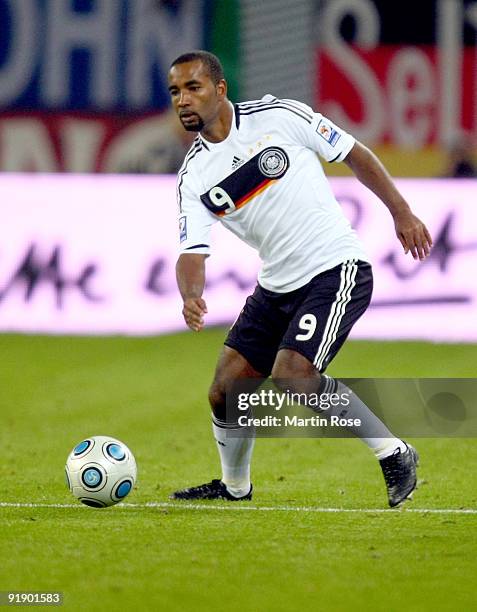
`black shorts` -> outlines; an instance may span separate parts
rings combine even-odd
[[[278,350],[286,348],[296,351],[311,361],[320,372],[324,371],[344,342],[354,324],[364,312],[370,303],[373,285],[371,265],[362,261],[350,260],[314,277],[309,283],[289,293],[278,293],[267,290],[258,285],[252,295],[247,298],[244,308],[226,338],[225,345],[235,349],[259,372],[266,377],[270,375]]]

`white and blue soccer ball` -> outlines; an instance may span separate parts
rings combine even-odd
[[[122,501],[131,491],[136,483],[137,475],[137,468],[135,459],[132,453],[126,445],[117,439],[106,436],[93,436],[83,440],[73,448],[67,459],[66,466],[66,478],[68,487],[74,496],[85,505],[97,508],[102,508],[110,506]]]

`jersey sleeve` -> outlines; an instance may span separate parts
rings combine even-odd
[[[290,112],[287,113],[290,135],[294,141],[315,151],[325,160],[329,162],[340,162],[344,160],[355,144],[355,138],[321,114],[314,112],[312,108],[301,102],[293,100],[282,100]]]
[[[210,239],[211,229],[213,225],[217,220],[203,205],[194,191],[190,175],[186,177],[179,175],[177,185],[177,198],[179,209],[178,218],[179,226],[180,254],[189,253],[210,255]]]

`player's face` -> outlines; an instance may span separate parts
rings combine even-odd
[[[184,128],[188,131],[200,132],[217,118],[219,113],[220,103],[225,97],[226,89],[224,80],[215,85],[201,60],[196,60],[173,66],[169,73],[169,90],[173,106]]]

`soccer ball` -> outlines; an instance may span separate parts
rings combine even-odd
[[[133,488],[136,481],[137,473],[135,458],[127,446],[118,440],[107,436],[94,436],[83,440],[73,448],[67,459],[65,470],[67,484],[73,495],[86,505],[97,508],[102,508],[113,505],[123,500]]]

